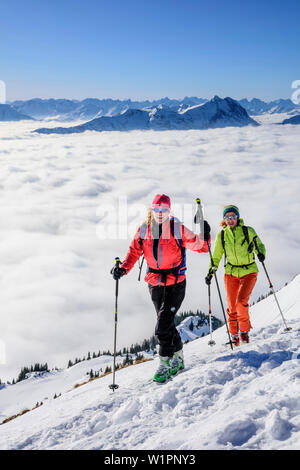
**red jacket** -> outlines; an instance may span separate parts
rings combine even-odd
[[[181,250],[177,243],[176,239],[172,236],[170,226],[170,218],[162,226],[162,233],[159,240],[154,240],[152,233],[152,229],[151,225],[147,227],[145,235],[141,244],[140,242],[141,238],[140,232],[141,226],[137,231],[128,251],[127,255],[121,266],[129,272],[143,253],[149,267],[155,269],[170,269],[182,265],[183,260]],[[179,229],[183,247],[198,252],[208,252],[208,247],[206,242],[183,225],[180,224]],[[162,274],[147,272],[145,277],[145,281],[154,286],[161,285],[165,285],[162,281]],[[176,275],[168,273],[166,285],[173,285],[176,281]],[[185,278],[185,274],[179,274],[177,282],[182,282]]]

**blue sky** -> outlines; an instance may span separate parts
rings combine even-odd
[[[300,78],[300,36],[299,32],[300,0],[205,1],[199,0],[49,0],[2,0],[0,6],[0,79],[6,82],[8,100],[51,97],[82,99],[87,97],[131,99],[152,99],[167,96],[171,98],[181,98],[185,96],[196,96],[210,98],[217,94],[222,97],[229,96],[237,99],[257,97],[268,100],[291,97],[291,82]]]

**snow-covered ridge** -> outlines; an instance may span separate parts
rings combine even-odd
[[[299,449],[300,439],[299,395],[300,297],[300,274],[287,285],[278,291],[277,296],[287,321],[293,330],[283,335],[282,321],[273,296],[269,296],[251,308],[251,343],[233,351],[226,349],[223,345],[226,340],[226,330],[224,326],[214,332],[215,347],[208,346],[206,336],[184,346],[186,370],[162,386],[151,383],[151,378],[156,365],[155,360],[117,371],[116,378],[119,388],[114,394],[108,387],[112,379],[110,375],[73,390],[56,399],[50,399],[42,406],[0,427],[0,449],[176,449],[180,450],[209,449]]]
[[[0,121],[16,121],[29,120],[33,120],[33,118],[27,115],[20,112],[19,112],[11,106],[7,104],[1,104],[0,102]]]
[[[154,108],[142,109],[129,109],[116,116],[98,118],[81,125],[71,127],[45,128],[36,129],[36,132],[42,134],[61,134],[80,133],[88,130],[99,131],[112,131],[151,130],[173,130],[204,129],[228,127],[229,126],[240,127],[250,125],[258,126],[258,123],[249,117],[245,109],[240,106],[238,102],[228,97],[224,99],[215,96],[212,100],[204,104],[188,108],[179,112],[175,109],[166,106],[160,105]]]
[[[289,99],[280,99],[269,102],[266,102],[262,100],[254,98],[253,100],[243,99],[238,102],[248,111],[249,115],[256,116],[261,115],[267,113],[273,114],[280,113],[288,113],[291,115],[296,114],[300,112],[300,105],[293,102]]]
[[[300,124],[300,114],[298,115],[296,115],[288,119],[285,119],[282,123],[283,125],[287,124],[291,124],[296,125]]]

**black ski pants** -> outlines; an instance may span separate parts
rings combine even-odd
[[[174,318],[184,299],[186,287],[186,279],[180,283],[168,286],[153,286],[148,284],[151,297],[157,313],[157,322],[155,332],[159,345],[159,355],[165,357],[172,357],[175,352],[181,350],[183,346],[180,336],[174,324]]]

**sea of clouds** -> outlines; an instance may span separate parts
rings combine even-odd
[[[181,217],[185,206],[185,224],[193,229],[191,217],[196,196],[204,202],[205,217],[211,225],[213,242],[219,227],[223,205],[237,204],[246,224],[254,227],[266,246],[267,252],[266,264],[276,289],[282,286],[300,272],[299,210],[300,140],[299,126],[280,126],[268,119],[260,127],[228,128],[203,131],[180,131],[88,132],[78,135],[40,135],[30,132],[37,127],[36,123],[0,123],[0,343],[6,354],[5,364],[0,364],[1,380],[12,378],[22,366],[37,362],[48,362],[49,366],[66,366],[68,360],[93,351],[113,348],[115,284],[109,273],[116,256],[125,257],[132,235],[146,215],[146,211],[156,193],[167,193],[171,198],[175,215]],[[118,347],[128,346],[152,335],[155,323],[155,312],[145,283],[137,281],[138,267],[120,281],[119,302]],[[200,308],[207,312],[207,288],[204,282],[209,262],[208,255],[188,252],[187,293],[181,310]],[[251,301],[268,291],[268,284],[262,268]],[[223,318],[216,291],[213,286],[213,313]],[[223,294],[223,265],[221,261],[218,273]],[[123,225],[115,230],[114,222],[121,219]]]

